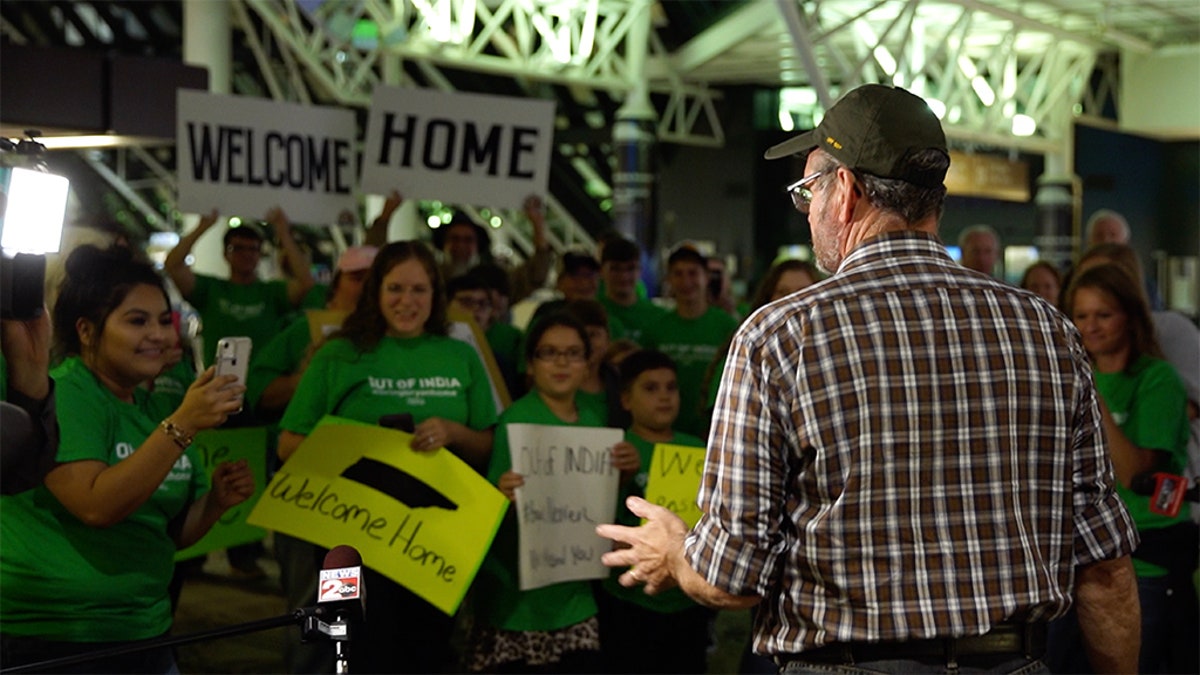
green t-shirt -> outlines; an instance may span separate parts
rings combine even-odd
[[[283,331],[276,335],[260,349],[256,348],[247,377],[247,390],[245,398],[248,404],[257,411],[261,398],[267,386],[278,377],[289,375],[296,371],[312,341],[308,317],[303,315],[290,323]]]
[[[1156,469],[1180,475],[1187,461],[1187,446],[1189,431],[1186,414],[1186,393],[1182,383],[1171,365],[1163,360],[1143,355],[1124,372],[1112,373],[1094,373],[1096,387],[1117,424],[1132,443],[1141,448],[1165,451],[1168,458],[1167,465]],[[1117,482],[1117,491],[1139,530],[1162,528],[1188,520],[1190,512],[1185,508],[1174,518],[1151,512],[1149,497],[1135,494]],[[1165,576],[1166,570],[1133,557],[1135,572],[1142,577]]]
[[[294,310],[288,297],[287,284],[283,281],[260,281],[250,284],[236,284],[228,280],[196,274],[194,289],[187,299],[199,313],[203,322],[204,364],[213,365],[217,341],[222,337],[237,336],[250,336],[255,348],[266,344],[283,326]]]
[[[673,588],[653,596],[647,595],[640,586],[629,588],[620,585],[618,578],[626,569],[614,568],[612,574],[602,582],[603,588],[614,597],[660,613],[674,613],[695,607],[696,603],[678,588]],[[632,480],[622,485],[618,503],[617,524],[628,526],[638,526],[642,521],[625,506],[625,499],[630,496],[644,497],[654,448],[656,442],[646,440],[631,431],[627,431],[624,438],[638,450],[642,467]],[[670,444],[692,447],[705,447],[704,441],[694,436],[674,430]]]
[[[0,551],[0,624],[5,634],[38,636],[52,640],[76,642],[126,641],[156,637],[170,629],[172,618],[168,590],[174,567],[175,544],[167,532],[167,523],[207,490],[207,478],[193,450],[184,453],[150,499],[122,521],[106,529],[88,527],[69,512],[44,485],[16,495],[0,498]],[[53,370],[60,434],[57,462],[97,460],[112,466],[134,452],[155,430],[160,418],[151,415],[150,394],[136,389],[134,403],[123,402],[102,385],[78,358],[71,358]]]
[[[317,283],[305,295],[301,300],[299,307],[301,310],[312,309],[324,309],[327,304],[330,291],[331,290],[329,285]]]
[[[165,399],[161,404],[166,407],[161,416],[165,416],[179,407],[182,403],[190,386],[194,383],[197,377],[194,366],[191,360],[186,357],[166,372],[161,374],[154,380],[152,392],[154,397],[161,397]]]
[[[518,361],[523,339],[523,334],[521,330],[508,323],[497,322],[492,324],[485,333],[486,338],[498,362],[503,359],[514,367]]]
[[[361,354],[347,339],[334,339],[322,346],[313,357],[280,423],[280,428],[307,436],[325,414],[332,414],[375,425],[382,415],[408,412],[417,424],[434,416],[456,422],[478,431],[495,425],[497,416],[488,378],[481,360],[470,345],[444,336],[425,335],[415,338],[383,338],[375,349]]]
[[[546,631],[560,629],[586,620],[598,613],[590,581],[569,581],[527,591],[520,591],[518,556],[518,526],[515,509],[510,509],[476,578],[473,595],[478,620],[496,628],[512,631]],[[488,471],[488,480],[497,485],[501,476],[513,467],[506,426],[513,423],[526,423],[559,426],[604,427],[604,420],[601,411],[592,406],[578,406],[579,420],[573,423],[562,421],[549,409],[536,391],[532,391],[513,403],[500,417]]]
[[[623,336],[611,336],[617,338],[621,337],[626,338],[645,346],[643,341],[644,331],[659,320],[667,312],[646,299],[640,299],[628,306],[619,305],[606,296],[601,296],[600,301],[604,306],[611,317],[615,317],[623,329]]]
[[[706,435],[702,406],[704,402],[701,396],[705,374],[717,355],[718,350],[725,345],[738,326],[737,321],[720,309],[710,306],[706,312],[696,319],[685,319],[676,312],[666,313],[654,324],[647,326],[643,334],[642,344],[646,347],[660,350],[672,358],[676,364],[681,403],[679,416],[675,424],[676,428],[695,435]]]

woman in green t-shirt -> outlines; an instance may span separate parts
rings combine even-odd
[[[400,241],[383,246],[374,259],[356,307],[338,330],[313,356],[280,422],[279,455],[285,462],[323,417],[331,414],[371,424],[383,423],[386,416],[411,415],[412,450],[432,453],[444,447],[478,469],[487,465],[497,413],[485,367],[472,346],[446,336],[446,295],[432,253],[419,241]],[[371,610],[361,636],[354,639],[353,669],[363,672],[442,672],[450,661],[450,641],[455,621],[426,601],[373,569],[368,560],[365,575]]]
[[[168,590],[176,550],[195,543],[227,509],[246,500],[254,491],[253,475],[244,461],[217,466],[210,491],[198,457],[188,447],[195,433],[217,426],[240,407],[242,386],[208,368],[187,390],[181,401],[153,396],[140,386],[157,377],[176,338],[163,282],[149,264],[134,261],[128,251],[82,246],[70,255],[53,316],[57,353],[65,359],[53,371],[60,437],[56,466],[34,490],[3,498],[0,522],[0,621],[5,667],[89,652],[164,635],[172,625]],[[176,668],[170,649],[161,648],[80,664],[75,672],[169,672]]]
[[[1103,264],[1085,269],[1073,279],[1065,295],[1063,309],[1079,329],[1092,363],[1103,423],[1110,450],[1118,492],[1138,528],[1142,541],[1132,557],[1137,575],[1142,622],[1139,673],[1176,672],[1171,665],[1175,657],[1195,650],[1197,597],[1191,578],[1196,568],[1195,529],[1186,509],[1171,517],[1151,508],[1150,497],[1130,490],[1137,477],[1151,472],[1183,473],[1188,437],[1185,390],[1174,368],[1161,358],[1149,310],[1136,281],[1118,265]],[[1082,648],[1054,640],[1048,656],[1085,653]],[[1079,672],[1086,663],[1048,661],[1057,672]],[[1190,636],[1185,642],[1172,638],[1173,634]]]
[[[591,581],[566,581],[526,591],[520,590],[517,556],[518,535],[515,511],[510,510],[479,572],[473,591],[475,618],[466,665],[471,672],[578,673],[599,672],[599,630]],[[514,502],[516,489],[525,483],[522,475],[512,470],[512,457],[505,426],[519,423],[558,426],[605,427],[605,409],[577,395],[586,377],[591,349],[584,326],[563,312],[543,317],[531,328],[525,354],[533,389],[502,413],[487,478]],[[640,456],[630,443],[623,441],[612,448],[612,466],[620,471],[624,483],[640,469]]]

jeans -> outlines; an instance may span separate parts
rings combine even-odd
[[[847,675],[864,674],[898,674],[919,673],[955,675],[981,673],[1002,673],[1010,675],[1049,675],[1050,671],[1040,659],[1029,660],[1020,655],[1006,660],[1000,660],[986,666],[976,664],[969,660],[954,669],[949,668],[944,662],[928,660],[893,659],[845,664],[810,663],[799,660],[790,661],[780,668],[780,673],[787,675],[825,675],[833,673]]]

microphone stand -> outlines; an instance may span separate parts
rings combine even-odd
[[[336,642],[337,673],[349,673],[349,644],[350,634],[349,623],[339,615],[331,624],[321,620],[326,608],[318,607],[297,609],[288,614],[180,636],[167,636],[132,642],[127,644],[91,652],[0,669],[0,674],[36,672],[78,664],[100,659],[164,647],[171,647],[237,635],[253,633],[290,625],[299,625],[303,627],[303,640],[308,641],[316,635],[324,635]]]

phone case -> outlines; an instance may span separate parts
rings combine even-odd
[[[216,375],[233,375],[237,377],[237,383],[245,385],[252,345],[251,339],[247,337],[225,337],[218,341],[215,355]]]

